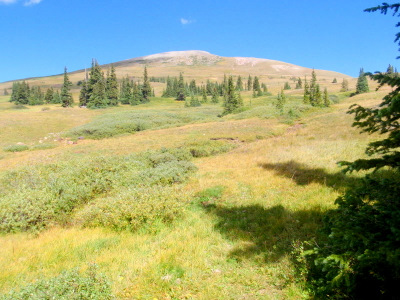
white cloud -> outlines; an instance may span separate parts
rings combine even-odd
[[[29,6],[38,4],[43,0],[27,0],[29,1],[25,1],[24,6]]]
[[[0,0],[0,4],[11,4],[17,2],[17,0]]]
[[[195,20],[191,20],[183,18],[181,18],[180,21],[182,25],[187,25],[195,22]]]

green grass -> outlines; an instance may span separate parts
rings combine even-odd
[[[357,181],[358,175],[344,176],[335,163],[339,160],[351,160],[363,156],[365,145],[375,136],[361,136],[351,125],[352,119],[345,112],[353,100],[373,105],[383,94],[374,92],[349,99],[337,93],[341,102],[328,109],[313,108],[302,105],[300,96],[290,95],[283,116],[276,111],[273,96],[251,99],[245,94],[244,101],[248,109],[219,119],[220,105],[207,105],[197,108],[184,108],[183,103],[159,98],[150,103],[133,107],[124,106],[102,110],[52,108],[43,112],[38,107],[19,111],[1,110],[0,126],[12,128],[10,136],[0,130],[0,135],[10,145],[18,132],[24,137],[23,141],[35,144],[50,132],[65,132],[78,136],[90,128],[99,138],[114,137],[101,140],[86,139],[75,145],[60,144],[57,148],[6,154],[0,162],[3,169],[0,192],[0,204],[4,218],[0,219],[14,226],[4,225],[0,240],[0,292],[4,294],[12,290],[33,290],[37,279],[48,281],[69,270],[84,269],[90,263],[96,263],[100,272],[110,279],[113,294],[119,299],[298,299],[307,298],[303,277],[297,268],[296,253],[304,241],[312,239],[316,234],[325,211],[333,206],[334,200],[344,189]],[[146,124],[141,131],[129,131],[139,123]],[[41,128],[48,122],[51,130]],[[6,233],[28,229],[28,232]],[[32,166],[22,167],[28,161]]]

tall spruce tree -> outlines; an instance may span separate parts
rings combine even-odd
[[[369,89],[367,77],[362,67],[360,70],[360,71],[356,87],[356,94],[366,93],[369,92]]]
[[[306,104],[310,104],[310,88],[307,80],[305,77],[304,84],[304,88],[303,103]]]
[[[141,87],[141,92],[142,96],[141,101],[142,103],[146,103],[150,101],[150,99],[152,91],[148,77],[147,68],[146,66],[144,69],[143,81],[143,85]]]
[[[185,88],[184,81],[182,73],[180,73],[178,83],[177,85],[176,100],[181,101],[185,101],[186,96],[185,95]]]
[[[86,79],[82,84],[79,97],[79,106],[83,107],[87,106],[88,101],[89,99],[89,95],[87,85]]]
[[[114,106],[118,105],[118,98],[119,94],[118,87],[118,83],[114,65],[112,65],[111,68],[111,72],[108,74],[106,82],[106,96],[108,100],[108,104],[112,106]]]
[[[251,76],[249,74],[247,82],[247,87],[248,91],[251,91],[253,87],[253,80]]]
[[[301,79],[300,76],[297,80],[295,89],[299,89],[303,88],[303,84]]]
[[[64,76],[63,85],[61,91],[60,99],[61,101],[62,107],[71,107],[73,104],[73,99],[72,95],[70,91],[72,86],[72,82],[69,79],[67,72],[67,68],[65,66],[64,72]]]
[[[227,80],[227,84],[225,96],[223,105],[224,109],[222,116],[233,112],[244,104],[242,103],[241,99],[240,94],[237,93],[233,82],[233,77],[229,75],[229,79]]]
[[[241,91],[243,90],[243,83],[242,78],[239,74],[236,85],[236,90]]]

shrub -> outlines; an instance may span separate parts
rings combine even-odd
[[[195,157],[205,157],[227,152],[235,148],[237,146],[233,144],[225,142],[226,141],[213,140],[209,140],[211,141],[201,142],[195,142],[184,145],[184,148],[188,150],[194,158]]]
[[[312,290],[318,299],[326,299],[328,296],[333,299],[397,299],[399,295],[398,286],[400,279],[400,204],[399,200],[400,190],[399,180],[392,178],[375,178],[367,176],[360,187],[349,190],[341,197],[337,199],[338,208],[330,212],[324,220],[325,227],[324,229],[325,243],[317,243],[322,246],[306,252],[308,261],[309,273],[309,280]]]
[[[181,150],[164,150],[157,152],[152,152],[122,157],[115,156],[111,157],[87,158],[73,161],[23,168],[19,170],[5,173],[0,180],[0,231],[11,232],[41,229],[55,222],[60,223],[68,222],[72,213],[86,204],[107,193],[112,193],[118,197],[117,191],[135,187],[139,187],[152,189],[154,185],[165,186],[183,182],[196,168],[190,161],[182,160],[188,156]]]
[[[18,291],[12,291],[4,295],[0,295],[0,300],[30,299],[31,300],[53,299],[62,300],[71,300],[86,299],[107,300],[114,299],[112,292],[110,283],[104,275],[98,273],[95,266],[90,266],[86,273],[82,274],[77,270],[67,271],[54,278],[39,280],[22,288]]]
[[[29,149],[29,146],[25,145],[11,145],[6,147],[5,148],[4,146],[3,151],[10,152],[20,152],[25,151]]]
[[[58,146],[55,144],[46,143],[42,144],[39,144],[32,146],[30,150],[43,150],[56,148]]]
[[[127,230],[134,231],[145,225],[152,225],[157,222],[170,223],[181,215],[187,197],[176,187],[165,187],[155,186],[153,187],[142,187],[128,188],[114,196],[100,199],[88,205],[76,215],[75,221],[83,226],[87,227],[100,226],[109,227],[115,230]]]

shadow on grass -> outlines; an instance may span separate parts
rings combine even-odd
[[[310,168],[303,164],[293,161],[288,162],[271,164],[267,163],[260,164],[258,165],[264,169],[273,171],[279,175],[293,180],[299,185],[307,185],[313,183],[318,183],[332,188],[338,190],[343,190],[348,187],[356,185],[360,178],[349,176],[341,172],[331,174],[326,172],[323,168]]]
[[[284,255],[291,253],[293,250],[293,245],[309,240],[315,237],[321,225],[324,212],[318,207],[307,210],[292,212],[279,205],[269,208],[265,208],[259,205],[255,205],[236,207],[226,207],[210,205],[205,208],[208,213],[213,214],[219,218],[215,228],[227,238],[233,241],[239,241],[235,249],[230,252],[230,256],[238,260],[253,258],[262,262],[273,262],[277,261]]]

